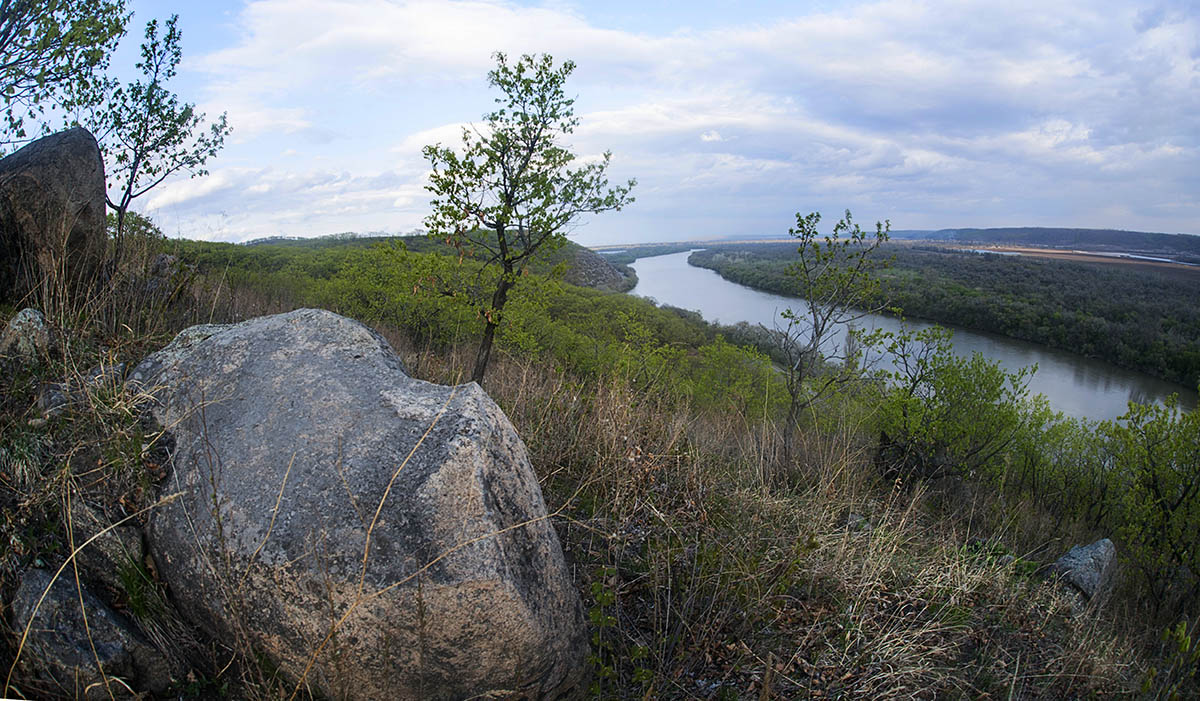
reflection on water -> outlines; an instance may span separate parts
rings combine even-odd
[[[1128,401],[1131,403],[1146,404],[1153,402],[1156,398],[1149,396],[1141,387],[1132,387],[1129,391]]]
[[[951,327],[954,331],[953,344],[955,353],[967,355],[977,352],[998,362],[1009,372],[1035,363],[1039,368],[1028,386],[1031,392],[1044,394],[1053,408],[1072,416],[1096,419],[1112,419],[1126,412],[1128,401],[1161,401],[1172,393],[1179,393],[1181,405],[1189,409],[1196,407],[1196,392],[1146,375],[1121,369],[1107,363],[1009,338]],[[632,266],[637,272],[639,282],[630,294],[653,298],[660,303],[698,311],[708,320],[728,324],[746,321],[773,327],[784,309],[801,305],[802,301],[747,288],[725,280],[713,271],[687,265],[688,252],[639,259]],[[901,328],[900,321],[890,317],[873,315],[857,323],[865,327],[896,331]],[[907,326],[918,329],[932,325],[924,322],[907,322]],[[845,331],[836,342],[841,344]]]

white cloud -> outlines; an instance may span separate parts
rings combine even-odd
[[[271,132],[296,133],[312,127],[312,122],[304,117],[304,110],[299,108],[275,109],[253,105],[245,106],[234,103],[227,103],[222,110],[234,114],[231,124],[233,128],[232,139],[239,142],[243,142],[261,134]],[[206,114],[216,114],[216,110],[208,110]]]
[[[580,64],[570,84],[582,122],[572,141],[584,158],[612,149],[614,181],[638,177],[638,202],[629,211],[599,219],[585,234],[670,238],[670,228],[704,209],[714,230],[752,226],[802,207],[869,207],[881,217],[903,213],[903,227],[1006,224],[1087,225],[1182,230],[1200,220],[1195,194],[1200,150],[1200,23],[1195,8],[1179,3],[1014,0],[1003,4],[933,0],[882,0],[740,26],[684,31],[689,12],[679,12],[679,31],[633,33],[590,24],[588,7],[532,6],[496,1],[254,0],[238,15],[238,42],[192,62],[209,80],[204,107],[211,115],[227,109],[235,134],[209,179],[173,182],[146,203],[158,211],[225,211],[229,218],[205,225],[229,232],[276,225],[283,234],[346,230],[336,217],[378,228],[416,225],[424,205],[422,145],[459,143],[461,129],[492,106],[485,79],[493,51],[552,53]],[[1079,202],[1065,220],[1063,201]]]
[[[196,199],[205,197],[231,188],[232,184],[229,178],[223,173],[217,172],[202,178],[177,179],[162,186],[150,193],[146,202],[146,209],[151,212],[171,206],[183,204]]]

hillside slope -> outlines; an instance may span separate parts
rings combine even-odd
[[[619,269],[604,257],[585,247],[568,240],[558,249],[535,256],[530,267],[532,272],[546,274],[559,265],[563,265],[564,281],[578,286],[610,291],[628,291],[637,281],[631,270],[623,266]],[[363,236],[351,234],[334,234],[307,239],[278,237],[253,240],[241,245],[250,248],[268,250],[272,249],[316,252],[333,249],[342,250],[364,248],[381,244],[401,244],[411,252],[457,254],[456,250],[443,242],[420,235],[394,236]],[[472,257],[482,260],[485,254],[479,250]]]

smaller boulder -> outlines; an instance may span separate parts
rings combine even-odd
[[[26,308],[17,313],[8,323],[0,337],[0,355],[14,356],[26,362],[32,363],[48,355],[54,346],[54,335],[45,317],[40,311],[30,308]]]
[[[42,417],[47,419],[57,417],[72,408],[87,404],[90,394],[104,391],[117,392],[122,384],[126,367],[123,362],[113,365],[101,365],[95,366],[81,376],[76,377],[64,382],[48,382],[42,384],[37,395],[36,406]]]
[[[25,573],[12,602],[13,627],[19,634],[29,630],[20,661],[25,669],[55,684],[66,694],[75,698],[110,698],[109,693],[127,698],[126,688],[163,693],[171,683],[170,667],[166,657],[147,642],[125,618],[111,609],[84,588],[81,593],[66,572],[51,584],[52,576],[49,571],[34,569]],[[81,611],[81,599],[86,619]]]
[[[1116,550],[1111,540],[1104,538],[1089,545],[1073,547],[1050,567],[1050,571],[1079,591],[1086,599],[1091,600],[1107,592],[1114,582],[1116,573]]]
[[[63,383],[52,382],[43,384],[40,388],[37,396],[36,405],[43,418],[52,418],[64,413],[70,402],[67,386]]]
[[[846,519],[845,528],[850,533],[864,532],[868,533],[872,531],[873,527],[870,521],[863,515],[856,513],[849,513]]]
[[[127,365],[123,362],[110,365],[101,364],[92,367],[82,377],[82,386],[88,390],[94,391],[101,390],[116,391],[122,387]]]
[[[73,287],[90,288],[100,271],[107,244],[104,162],[97,141],[87,130],[77,127],[41,138],[0,160],[0,297],[15,298],[46,281],[68,283]]]

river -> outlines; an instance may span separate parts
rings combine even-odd
[[[1029,386],[1030,392],[1043,394],[1053,408],[1071,416],[1092,419],[1113,419],[1126,412],[1128,401],[1160,402],[1173,393],[1179,394],[1182,406],[1196,408],[1197,398],[1195,391],[1150,376],[1120,368],[1105,362],[1006,337],[948,326],[953,332],[953,352],[968,356],[978,351],[1010,371],[1035,364],[1039,367]],[[638,283],[629,294],[650,298],[660,303],[700,312],[706,320],[728,324],[746,321],[772,327],[782,310],[802,304],[800,300],[752,289],[723,279],[716,272],[687,265],[688,252],[637,259],[632,265],[638,276]],[[872,315],[858,323],[862,326],[896,331],[902,326],[897,319],[881,315]],[[909,321],[904,325],[919,329],[932,324]]]

